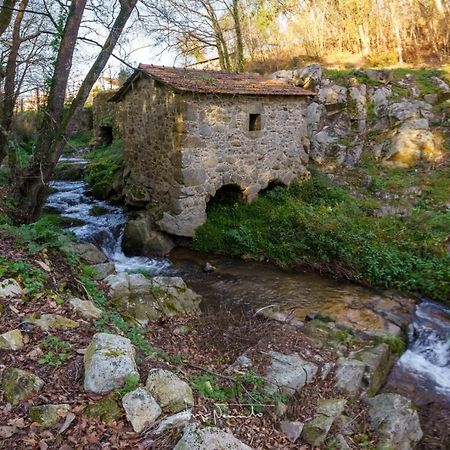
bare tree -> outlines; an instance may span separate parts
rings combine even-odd
[[[5,32],[8,27],[10,23],[12,18],[13,12],[16,2],[16,0],[3,0],[3,3],[0,10],[0,37]]]

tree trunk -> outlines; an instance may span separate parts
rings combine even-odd
[[[242,35],[242,31],[240,19],[239,2],[238,0],[233,0],[232,12],[233,14],[235,32],[236,42],[236,71],[240,72],[244,71],[244,47]]]
[[[15,6],[17,0],[3,0],[3,4],[0,8],[0,37],[5,32],[9,25],[11,21],[13,10]]]
[[[17,62],[18,54],[21,43],[21,38],[20,33],[22,21],[25,13],[24,11],[28,5],[29,0],[21,0],[18,13],[15,18],[13,29],[11,46],[7,61],[5,80],[0,134],[0,164],[6,155],[8,145],[9,135],[11,128],[16,98],[15,93],[15,82],[17,67]],[[15,150],[9,153],[9,166],[15,169]]]

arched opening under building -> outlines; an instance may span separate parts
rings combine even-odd
[[[99,127],[98,136],[99,140],[101,144],[102,145],[107,146],[112,144],[114,136],[113,135],[113,127],[111,126],[101,126]]]
[[[207,212],[212,208],[219,205],[232,205],[238,202],[242,202],[244,198],[243,191],[238,185],[233,184],[229,184],[223,186],[217,190],[215,194],[209,201],[207,207]]]
[[[266,188],[261,190],[259,194],[259,195],[263,195],[267,193],[271,192],[275,189],[279,187],[285,188],[287,185],[284,183],[278,180],[273,180],[269,182]]]

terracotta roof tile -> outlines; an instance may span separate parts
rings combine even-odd
[[[178,92],[183,92],[209,94],[254,95],[293,96],[303,96],[316,95],[314,93],[279,80],[272,80],[255,73],[237,73],[166,67],[152,65],[140,64],[138,70],[169,86]],[[127,82],[118,94],[116,100],[127,90]]]

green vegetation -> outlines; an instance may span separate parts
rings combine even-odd
[[[90,186],[92,186],[94,195],[98,198],[104,199],[110,196],[113,192],[113,185],[120,171],[122,165],[123,151],[123,145],[121,140],[115,140],[110,146],[97,149],[90,152],[87,157],[89,161],[86,168],[86,179]]]
[[[78,132],[73,134],[68,140],[64,148],[64,154],[70,154],[79,150],[84,147],[88,147],[92,139],[92,132],[90,131],[84,132]]]
[[[44,289],[45,284],[48,279],[48,275],[39,269],[31,267],[27,261],[20,259],[16,259],[12,260],[0,255],[0,277],[7,277],[16,278],[26,288],[29,295],[32,295],[37,293]]]
[[[401,356],[405,351],[406,347],[405,336],[397,336],[389,334],[385,334],[380,336],[376,337],[375,341],[379,344],[384,343],[388,345],[392,353],[397,354],[395,355]]]
[[[40,345],[45,352],[43,356],[39,360],[38,358],[38,363],[42,365],[48,365],[57,367],[63,365],[71,356],[72,352],[72,348],[71,344],[55,336],[50,335],[45,338]]]
[[[450,257],[444,249],[450,226],[450,216],[447,210],[433,210],[414,207],[407,218],[387,217],[375,217],[372,212],[376,202],[353,197],[345,189],[333,184],[324,176],[317,174],[303,184],[293,184],[288,189],[279,187],[267,193],[249,206],[238,202],[232,206],[216,205],[211,206],[207,223],[199,228],[194,239],[194,248],[198,250],[238,256],[244,254],[256,259],[266,256],[273,262],[283,267],[309,266],[376,286],[416,292],[446,302],[450,296]]]
[[[132,373],[125,376],[124,381],[123,387],[119,389],[116,389],[115,392],[119,398],[121,398],[128,393],[132,392],[133,391],[138,387],[139,383],[139,374],[135,373]]]

